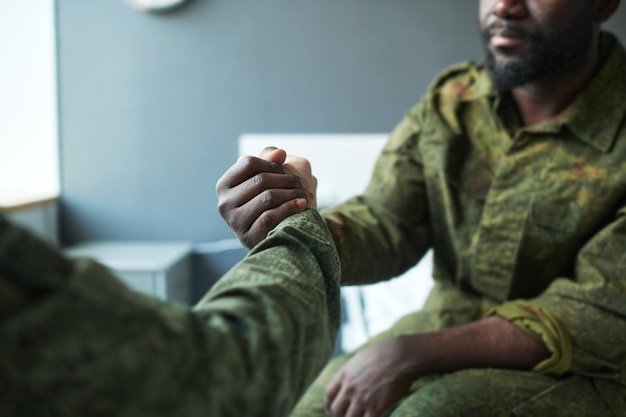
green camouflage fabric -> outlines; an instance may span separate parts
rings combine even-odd
[[[557,416],[626,416],[626,51],[615,37],[604,32],[601,42],[602,67],[580,96],[560,117],[534,126],[522,127],[510,95],[495,92],[483,67],[469,62],[449,68],[433,83],[422,100],[393,131],[378,160],[370,183],[363,194],[322,213],[336,242],[342,265],[342,285],[365,284],[395,277],[419,261],[428,249],[433,248],[435,286],[423,310],[404,318],[380,338],[406,333],[434,331],[477,320],[505,303],[521,299],[536,307],[537,320],[511,318],[514,325],[535,327],[529,332],[545,343],[555,356],[572,355],[556,367],[563,376],[504,370],[470,370],[418,379],[415,391],[402,401],[392,416],[507,416],[512,415]],[[331,364],[297,407],[294,416],[321,416],[323,392],[332,374],[346,360],[344,356]],[[542,317],[541,310],[556,318]],[[548,324],[561,323],[562,327],[554,328]]]
[[[571,374],[558,377],[540,373],[501,369],[468,369],[446,374],[434,374],[417,379],[413,384],[409,393],[388,416],[395,417],[584,417],[624,416],[626,411],[623,386],[604,379],[597,379]],[[387,331],[372,338],[365,346],[405,334],[435,331],[480,319],[495,304],[487,298],[465,292],[452,283],[437,280],[422,310],[402,318]],[[291,416],[306,417],[326,416],[322,400],[327,386],[343,365],[353,356],[354,352],[339,357],[330,362],[296,407]],[[605,398],[612,398],[612,403],[606,403]]]
[[[284,221],[240,263],[227,273],[193,310],[138,294],[130,290],[101,265],[85,259],[69,261],[22,229],[12,226],[0,216],[0,417],[91,416],[233,416],[285,416],[327,361],[332,352],[339,321],[339,260],[331,236],[316,211],[308,210]]]

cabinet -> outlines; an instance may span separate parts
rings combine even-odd
[[[86,257],[91,258],[101,263],[110,269],[124,282],[130,287],[140,292],[166,300],[176,301],[187,304],[191,303],[192,291],[192,277],[191,262],[192,244],[187,242],[86,242],[66,248],[65,253],[70,257]]]

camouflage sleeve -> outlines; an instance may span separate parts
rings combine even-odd
[[[524,300],[515,300],[501,305],[488,312],[486,316],[496,315],[510,322],[547,348],[551,355],[531,369],[535,372],[557,375],[561,375],[569,370],[572,362],[572,347],[571,338],[567,329],[561,320],[548,311]]]
[[[377,161],[369,184],[364,193],[330,209],[322,211],[322,215],[331,231],[339,252],[342,266],[341,284],[346,285],[371,283],[394,277],[405,271],[416,263],[430,247],[430,231],[428,219],[428,209],[423,169],[417,150],[417,143],[422,129],[420,120],[423,106],[419,105],[408,113],[391,134]]]
[[[602,377],[620,381],[626,385],[626,206],[618,212],[614,221],[598,233],[582,248],[577,257],[574,276],[570,279],[558,279],[542,294],[530,302],[556,316],[565,326],[571,336],[572,344],[572,362],[570,371],[581,374]]]
[[[326,362],[332,351],[339,320],[338,278],[340,266],[332,239],[318,214],[310,210],[286,219],[264,242],[255,248],[192,310],[132,292],[100,265],[87,259],[70,262],[22,230],[8,225],[0,216],[0,416],[46,415],[65,416],[87,415],[150,416],[284,416]]]

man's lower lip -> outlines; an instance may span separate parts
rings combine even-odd
[[[496,48],[505,47],[509,48],[514,47],[520,46],[524,43],[524,39],[520,37],[509,37],[496,35],[491,38],[491,45]]]

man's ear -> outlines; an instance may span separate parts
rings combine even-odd
[[[615,12],[619,6],[621,0],[596,0],[595,17],[595,21],[599,24],[603,23],[609,19]]]

